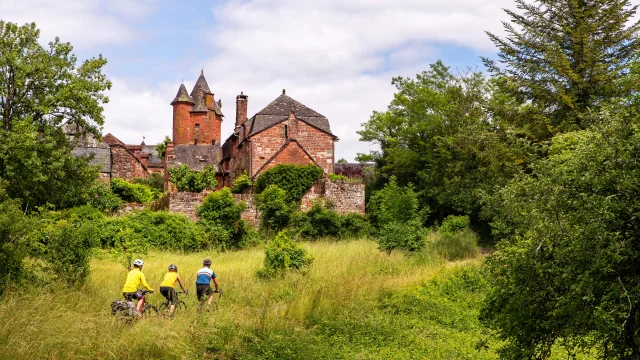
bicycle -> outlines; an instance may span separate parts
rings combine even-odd
[[[128,322],[138,317],[138,314],[136,308],[136,304],[132,301],[128,301],[116,300],[111,304],[112,310],[112,315],[125,319]],[[145,295],[151,291],[148,290],[142,290],[141,292],[142,296],[141,300],[143,301],[141,317],[146,314],[157,315],[158,311],[157,307],[148,303]]]
[[[200,299],[196,311],[200,312],[201,309],[209,299],[209,296],[205,296],[207,297],[202,297],[201,301]],[[213,307],[213,310],[216,311],[218,310],[218,301],[214,298],[211,304],[211,307]],[[223,291],[221,287],[218,291],[213,291],[213,293],[217,293],[219,294],[218,299],[222,298]],[[211,310],[209,309],[211,308],[207,307],[207,311]]]
[[[189,294],[187,289],[187,291],[179,292],[175,292],[176,296],[175,310],[174,311],[179,309],[186,310],[187,308],[185,301],[179,299],[178,295],[180,294],[184,294],[185,298]],[[164,313],[164,312],[169,310],[169,308],[170,304],[168,300],[166,300],[158,306],[158,310],[160,313]]]

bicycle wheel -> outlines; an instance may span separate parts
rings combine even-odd
[[[146,316],[153,315],[157,315],[158,313],[158,309],[156,306],[148,304],[145,304],[145,305],[143,309],[143,314]]]
[[[158,310],[161,314],[162,313],[169,310],[169,304],[165,302],[166,303],[162,303],[158,306]]]

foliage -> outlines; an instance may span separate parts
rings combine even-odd
[[[275,185],[284,190],[286,194],[286,202],[290,204],[295,203],[299,203],[306,192],[313,186],[314,182],[321,178],[323,174],[323,170],[314,164],[304,165],[280,164],[273,168],[261,173],[255,183],[255,190],[257,194],[260,194],[272,185]]]
[[[343,164],[347,164],[348,162],[345,158],[341,158],[335,163]]]
[[[504,358],[548,358],[553,344],[562,344],[571,353],[598,354],[599,358],[616,359],[637,358],[640,354],[640,297],[640,278],[637,271],[640,232],[635,220],[640,208],[640,166],[636,158],[640,150],[640,131],[637,99],[628,99],[603,112],[591,123],[599,123],[598,128],[556,135],[553,139],[549,157],[535,164],[531,173],[517,178],[499,193],[494,204],[499,213],[494,222],[495,231],[504,239],[498,244],[498,251],[487,260],[487,275],[491,278],[492,286],[484,304],[482,320],[507,342],[502,352]]]
[[[87,203],[95,208],[107,213],[110,213],[117,209],[121,204],[122,206],[123,201],[119,196],[113,193],[109,184],[102,180],[98,180],[93,183],[87,194]]]
[[[208,195],[197,209],[196,213],[200,218],[199,222],[207,231],[210,244],[221,251],[245,248],[250,240],[250,226],[245,223],[241,217],[242,212],[246,209],[246,205],[242,203],[236,203],[230,189],[225,187]]]
[[[203,170],[199,171],[191,170],[185,163],[177,167],[169,169],[170,181],[173,185],[175,185],[178,191],[199,193],[205,190],[214,190],[218,184],[215,175],[215,168],[213,165],[205,167]]]
[[[427,242],[431,244],[435,252],[442,257],[451,261],[466,259],[474,257],[479,253],[478,242],[478,236],[468,228],[464,228],[453,232],[448,232],[436,231],[429,235]]]
[[[511,95],[515,106],[511,115],[502,119],[534,141],[548,140],[556,133],[587,128],[586,117],[589,111],[598,109],[616,96],[624,96],[629,90],[619,87],[616,81],[627,73],[640,48],[640,22],[633,19],[637,8],[628,0],[613,0],[567,1],[541,0],[535,1],[517,0],[516,4],[519,11],[505,10],[511,20],[503,22],[507,36],[503,39],[489,32],[489,37],[499,50],[497,61],[487,58],[483,59],[492,74],[502,80],[500,84],[503,90]]]
[[[101,57],[89,59],[76,68],[77,59],[71,52],[73,47],[68,43],[63,43],[58,38],[48,43],[48,48],[44,48],[39,41],[39,31],[33,23],[20,26],[0,20],[0,177],[7,181],[7,188],[12,197],[22,199],[23,206],[29,205],[29,210],[47,204],[62,208],[78,205],[89,183],[97,177],[97,170],[88,166],[86,159],[73,157],[71,147],[62,129],[64,124],[76,129],[76,140],[86,134],[97,136],[104,121],[102,104],[109,100],[103,93],[112,86],[101,71],[107,60]]]
[[[156,195],[151,187],[141,184],[135,184],[119,178],[115,178],[111,180],[111,191],[125,202],[135,202],[143,204],[152,202],[156,199]]]
[[[442,223],[438,229],[441,234],[446,235],[451,235],[457,232],[468,228],[470,224],[469,216],[458,216],[450,215],[444,219]]]
[[[231,192],[235,194],[239,194],[243,192],[245,188],[252,186],[252,182],[246,171],[235,179],[234,178],[233,184],[231,188]]]
[[[205,230],[183,215],[173,214],[163,211],[154,212],[146,210],[141,212],[135,212],[127,216],[110,218],[100,221],[96,221],[96,225],[99,229],[99,237],[102,247],[110,249],[115,257],[121,259],[127,267],[131,267],[131,261],[151,249],[158,249],[188,252],[196,251],[205,248],[207,244]]]
[[[386,223],[380,228],[378,241],[380,250],[389,254],[396,249],[401,249],[413,252],[421,250],[425,244],[425,231],[418,219],[405,222],[392,222]]]
[[[341,174],[328,174],[328,178],[333,182],[342,181],[346,181],[347,179],[347,177]]]
[[[431,209],[434,221],[440,220],[452,213],[466,214],[476,219],[480,211],[484,195],[493,193],[495,187],[502,185],[520,170],[518,166],[523,160],[521,155],[511,147],[513,140],[492,122],[491,115],[485,109],[492,90],[481,72],[471,72],[455,75],[440,60],[414,79],[399,77],[392,79],[397,91],[386,112],[375,112],[358,133],[361,141],[375,142],[381,150],[372,152],[367,156],[358,156],[361,161],[376,161],[378,175],[375,187],[380,190],[389,177],[394,176],[401,187],[414,183],[422,207]]]
[[[131,180],[132,183],[137,184],[141,184],[150,187],[153,191],[157,198],[164,192],[164,176],[160,173],[154,172],[149,174],[148,178],[135,178]]]
[[[6,286],[11,282],[15,282],[20,280],[24,272],[22,260],[24,256],[24,240],[31,226],[30,222],[21,210],[18,201],[9,199],[1,181],[0,182],[0,265],[0,295],[2,295]]]
[[[261,214],[261,219],[260,223],[262,228],[266,230],[281,230],[285,228],[289,225],[291,218],[297,207],[297,203],[287,203],[287,192],[276,185],[273,184],[256,196],[257,208]]]
[[[308,212],[297,212],[293,217],[291,221],[292,225],[303,238],[316,239],[324,237],[330,237],[338,239],[366,237],[371,234],[372,230],[371,226],[365,216],[355,213],[350,213],[345,215],[339,214],[335,211],[322,206],[321,202],[316,202]]]
[[[75,285],[83,284],[86,280],[90,272],[89,261],[93,248],[98,245],[98,229],[93,223],[86,223],[76,226],[63,221],[54,228],[50,229],[46,235],[46,240],[44,244],[44,259],[46,259],[48,271],[56,275],[54,281]]]
[[[165,155],[166,151],[167,144],[171,142],[171,138],[169,136],[165,136],[165,139],[161,142],[156,145],[156,149],[158,156],[158,158],[164,160]]]
[[[279,274],[284,275],[284,273],[290,270],[304,271],[310,267],[314,259],[301,245],[294,243],[285,231],[280,231],[274,239],[267,244],[265,251],[264,267],[258,271],[258,277],[269,278]]]

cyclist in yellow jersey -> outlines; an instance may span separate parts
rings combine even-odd
[[[137,306],[136,307],[138,314],[141,314],[141,308],[143,304],[142,299],[142,293],[138,291],[138,287],[141,285],[152,293],[153,293],[153,289],[149,286],[144,275],[141,271],[144,263],[141,259],[136,259],[133,263],[134,269],[130,271],[127,275],[127,279],[124,286],[122,290],[124,298],[129,301],[138,300]]]
[[[174,311],[177,300],[177,295],[175,291],[174,286],[176,281],[178,282],[183,292],[186,292],[182,281],[177,272],[177,265],[171,264],[168,268],[169,272],[165,276],[163,281],[160,285],[160,292],[166,299],[170,305],[170,316],[173,316]]]

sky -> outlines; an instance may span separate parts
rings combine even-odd
[[[41,43],[45,44],[57,37],[74,45],[74,53],[82,60],[102,54],[109,61],[104,71],[113,84],[105,110],[104,134],[110,132],[126,143],[140,143],[144,135],[146,144],[158,143],[172,132],[172,108],[170,104],[182,81],[190,92],[202,69],[216,100],[221,99],[224,115],[222,139],[229,137],[235,122],[235,98],[241,91],[249,95],[248,112],[250,116],[262,109],[286,89],[288,95],[326,116],[330,121],[332,132],[339,137],[335,157],[352,161],[357,153],[367,153],[376,147],[359,141],[358,131],[374,111],[384,111],[392,99],[395,90],[391,83],[393,76],[413,77],[439,59],[452,68],[463,70],[469,65],[483,71],[480,56],[494,57],[496,51],[484,31],[502,34],[501,21],[509,21],[502,8],[515,9],[514,0],[219,0],[214,1],[196,0],[0,0],[0,19],[21,24],[34,21],[41,30]]]

